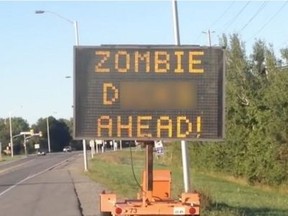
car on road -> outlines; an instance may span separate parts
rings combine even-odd
[[[71,146],[66,146],[63,148],[63,152],[71,152],[72,150]]]
[[[46,155],[47,151],[43,149],[38,149],[37,152],[38,157],[39,156],[43,156]]]

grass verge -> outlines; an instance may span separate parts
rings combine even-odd
[[[192,188],[200,192],[203,197],[201,204],[202,204],[201,216],[207,216],[259,216],[288,216],[288,194],[275,189],[264,190],[258,187],[255,187],[235,181],[216,174],[213,175],[206,173],[194,171],[191,172]],[[109,189],[109,192],[116,193],[120,200],[127,198],[136,198],[136,195],[139,190],[139,184],[141,184],[141,173],[144,167],[144,151],[133,151],[132,160],[130,151],[122,151],[120,152],[108,152],[104,154],[98,155],[90,162],[88,175],[93,179]],[[167,165],[165,159],[154,159],[154,168],[169,169],[172,171],[172,195],[175,199],[183,191],[182,168],[178,165]]]
[[[0,162],[6,162],[19,159],[22,158],[24,157],[21,155],[17,155],[13,157],[12,157],[9,155],[10,156],[4,155],[3,154],[1,158],[0,156]]]

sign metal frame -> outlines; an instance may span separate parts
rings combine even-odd
[[[216,141],[223,140],[225,135],[224,131],[225,117],[224,109],[225,105],[225,78],[225,50],[221,47],[212,47],[183,45],[179,46],[165,45],[161,46],[155,45],[104,45],[100,46],[74,46],[74,139],[105,139],[110,140],[114,139],[129,140],[159,140]]]

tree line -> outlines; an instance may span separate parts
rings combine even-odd
[[[225,111],[226,118],[225,129],[226,135],[224,140],[220,142],[194,142],[190,144],[192,167],[200,169],[225,173],[239,177],[244,177],[251,183],[260,183],[278,185],[278,184],[287,183],[288,177],[288,69],[287,65],[288,61],[288,48],[281,49],[281,59],[276,58],[272,45],[260,40],[256,41],[253,47],[253,51],[251,55],[247,56],[244,43],[236,33],[228,37],[224,35],[220,40],[220,44],[226,49],[226,57],[225,94],[226,92]]]
[[[246,52],[245,44],[240,38],[238,34],[228,36],[224,35],[220,39],[220,45],[224,47],[226,55],[225,88],[225,140],[218,142],[193,142],[189,145],[192,167],[198,169],[226,173],[238,177],[246,178],[250,183],[261,183],[277,185],[288,182],[288,63],[288,48],[281,49],[281,58],[276,57],[272,45],[260,40],[254,42],[252,54],[248,56]],[[72,138],[72,120],[56,119],[49,116],[50,127],[51,149],[54,151],[60,151],[66,145],[73,143]],[[46,119],[40,118],[36,124],[31,127],[36,132],[41,130],[43,133],[43,137],[35,137],[29,141],[29,145],[28,152],[34,152],[33,144],[39,143],[41,147],[47,147],[47,140]],[[0,139],[3,148],[6,148],[9,142],[9,122],[7,125],[7,119],[0,119]],[[12,118],[13,130],[13,135],[30,129],[26,121],[20,118]],[[21,137],[16,137],[14,141],[14,150],[17,154],[23,151],[22,141]],[[179,150],[179,145],[173,145],[174,151]]]
[[[39,144],[40,149],[48,150],[48,143],[47,118],[39,118],[36,124],[34,124],[30,127],[26,120],[20,117],[12,117],[11,119],[13,142],[13,151],[15,155],[20,154],[24,154],[25,151],[24,146],[24,135],[21,135],[21,132],[29,132],[32,130],[36,133],[42,132],[42,136],[33,136],[29,139],[26,140],[26,148],[28,154],[35,153],[37,149],[35,149],[35,144]],[[72,139],[72,119],[57,119],[52,116],[48,117],[48,118],[49,133],[50,141],[51,152],[63,151],[62,150],[64,146],[71,145],[75,149],[79,149],[83,146],[78,142]],[[2,152],[9,154],[11,152],[10,137],[10,124],[8,118],[0,118],[0,141],[2,144]]]

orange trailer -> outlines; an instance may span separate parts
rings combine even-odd
[[[137,195],[137,199],[131,199],[118,202],[116,194],[103,192],[100,196],[100,210],[102,215],[125,216],[134,216],[167,215],[165,216],[174,215],[200,215],[200,198],[198,193],[182,193],[180,197],[176,200],[171,198],[171,171],[167,170],[153,170],[153,148],[154,142],[148,141],[146,144],[146,166],[142,176],[142,182],[141,191]]]

